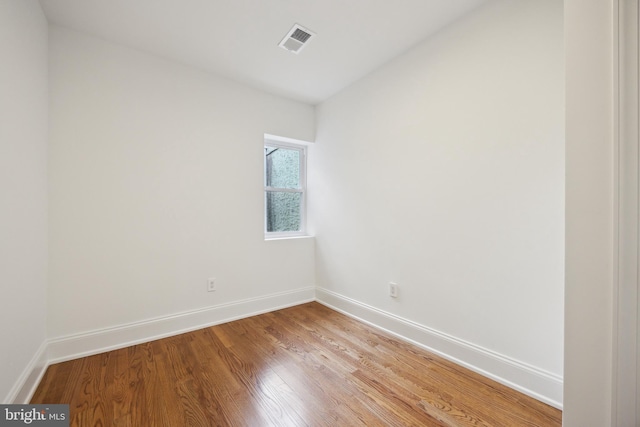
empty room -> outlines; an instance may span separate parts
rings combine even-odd
[[[162,426],[205,425],[259,426],[412,425],[437,426],[638,426],[638,360],[638,7],[636,1],[563,0],[0,0],[0,270],[2,274],[0,318],[0,425],[37,424],[46,414],[64,425]]]

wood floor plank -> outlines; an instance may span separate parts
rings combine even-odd
[[[363,420],[369,419],[368,414],[361,414],[354,410],[354,407],[344,405],[345,400],[351,395],[348,386],[333,371],[329,370],[321,355],[315,354],[315,349],[293,331],[289,330],[289,325],[281,322],[271,313],[256,321],[261,323],[263,330],[268,334],[261,336],[270,340],[275,344],[274,349],[277,355],[277,360],[292,361],[296,363],[287,363],[287,369],[294,369],[299,366],[303,368],[297,373],[296,377],[306,379],[303,387],[297,390],[303,396],[311,392],[315,395],[312,401],[323,402],[330,398],[333,404],[329,406],[325,405],[313,408],[315,412],[319,411],[322,416],[321,421],[326,422],[331,419],[348,422],[352,425],[365,425]],[[249,339],[244,343],[249,343],[251,348],[257,349],[261,347],[252,344],[261,337],[255,335],[255,331],[261,328],[256,328],[245,332]],[[280,375],[286,375],[290,383],[293,378],[285,372],[279,371]],[[340,387],[331,387],[335,383],[340,383]],[[239,326],[236,324],[230,324],[231,328]],[[293,383],[299,385],[297,381]]]
[[[381,418],[385,412],[392,416],[396,421],[400,421],[405,425],[440,425],[430,415],[419,412],[408,403],[407,397],[408,393],[390,388],[378,382],[375,378],[379,376],[380,371],[372,370],[372,364],[368,362],[367,357],[353,350],[353,345],[344,345],[332,338],[330,331],[319,327],[311,327],[307,319],[302,319],[296,326],[305,329],[314,346],[325,350],[321,355],[339,378],[343,378],[360,394],[369,398],[377,407],[373,408],[369,404],[369,410],[373,411]],[[403,407],[401,413],[389,409],[395,406]],[[368,374],[364,374],[361,365],[368,366]],[[281,316],[281,313],[274,313],[275,316]],[[285,316],[290,319],[296,316]],[[404,398],[399,398],[400,394]]]
[[[416,378],[401,367],[410,367],[411,372],[418,370],[429,378],[430,389],[422,389],[427,393],[437,393],[434,405],[434,409],[447,402],[451,406],[455,403],[455,412],[462,417],[477,420],[487,418],[484,422],[500,425],[505,422],[509,425],[553,425],[558,420],[548,419],[543,410],[548,406],[496,383],[487,383],[487,379],[474,372],[463,369],[437,356],[423,352],[411,345],[380,333],[374,329],[367,328],[358,322],[351,322],[352,329],[344,328],[349,322],[340,322],[342,330],[350,337],[358,337],[364,334],[372,334],[366,342],[375,342],[376,349],[386,353],[385,359],[396,361],[388,366],[395,374],[402,377],[406,385],[417,384]],[[473,397],[472,402],[486,399],[490,395],[492,399],[492,411],[490,415],[480,415],[474,406],[465,403],[471,393]],[[518,411],[513,411],[514,406],[520,406],[525,404],[528,406],[525,411],[528,415],[523,418],[518,415]],[[454,400],[453,396],[444,397],[440,390],[452,389],[458,397]],[[316,319],[316,323],[321,324],[327,319]],[[424,400],[423,405],[430,401]],[[399,347],[405,351],[399,352]],[[419,365],[423,369],[416,369]],[[531,409],[538,408],[538,412]]]
[[[70,403],[71,426],[367,426],[525,426],[554,427],[562,425],[560,411],[381,331],[336,312],[318,303],[309,303],[127,348],[50,366],[33,396],[32,403]]]
[[[415,384],[420,382],[417,377],[399,368],[396,363],[385,363],[374,352],[382,350],[380,343],[370,339],[362,340],[352,339],[357,335],[345,328],[340,331],[332,330],[350,344],[349,348],[356,351],[342,353],[351,353],[353,360],[363,365],[353,374],[367,382],[371,388],[384,388],[383,395],[396,400],[398,405],[405,405],[410,402],[411,406],[405,406],[404,411],[409,412],[420,411],[427,415],[428,419],[422,422],[434,422],[434,419],[444,423],[447,418],[460,418],[464,418],[474,425],[488,425],[479,418],[475,417],[458,408],[454,410],[450,403],[451,397],[445,398],[437,391],[415,386]],[[319,318],[311,324],[316,325],[316,330],[311,334],[321,336],[329,331],[323,326]],[[437,407],[431,408],[427,407],[430,401],[437,402]],[[396,360],[391,357],[387,357],[386,360]],[[329,346],[336,346],[332,342]],[[444,416],[445,412],[450,415]]]

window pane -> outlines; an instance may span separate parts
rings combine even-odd
[[[265,146],[265,186],[270,187],[292,189],[300,189],[300,154],[299,150],[276,147]]]
[[[266,192],[266,224],[267,232],[275,232],[300,231],[301,219],[301,211],[300,207],[302,198],[302,193],[277,192]]]

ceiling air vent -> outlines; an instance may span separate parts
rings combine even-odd
[[[297,24],[288,32],[288,33],[279,44],[279,46],[293,53],[298,54],[302,49],[315,34],[311,31]]]

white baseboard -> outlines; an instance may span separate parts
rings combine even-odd
[[[51,364],[83,357],[171,336],[227,322],[308,302],[315,301],[315,287],[308,287],[291,291],[273,294],[170,315],[104,329],[46,340],[41,345],[4,401],[24,405],[30,401],[47,368]]]
[[[46,340],[42,344],[6,398],[6,402],[25,404],[30,401],[47,368],[51,364],[83,357],[171,336],[227,322],[308,302],[315,301],[315,287],[308,287],[291,291],[268,295],[170,315],[104,329]]]
[[[47,364],[47,341],[44,340],[25,369],[10,391],[5,400],[8,403],[25,404],[29,402],[39,383],[46,370]]]
[[[315,299],[315,287],[308,287],[291,291],[268,295],[160,317],[147,320],[109,328],[51,339],[48,342],[48,360],[49,364],[70,360],[159,339],[223,323],[312,301]]]
[[[316,287],[316,297],[317,301],[335,310],[391,333],[396,336],[417,345],[456,363],[559,409],[562,409],[563,383],[562,377],[443,333],[328,290]]]
[[[316,300],[333,309],[387,331],[403,339],[557,408],[562,409],[562,397],[563,381],[561,377],[448,335],[325,289],[308,287],[292,291],[243,300],[109,328],[46,340],[40,347],[9,394],[6,401],[16,403],[28,403],[41,379],[48,365],[155,340]]]

